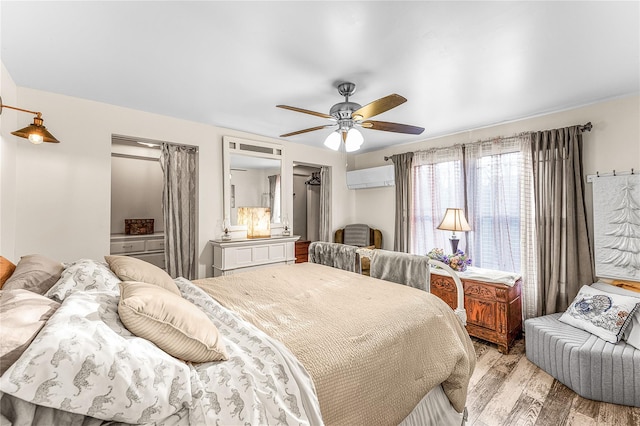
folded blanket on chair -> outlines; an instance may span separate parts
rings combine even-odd
[[[345,226],[344,231],[343,243],[349,245],[361,247],[365,247],[370,245],[370,227],[365,224],[352,224]]]
[[[429,285],[429,258],[425,256],[384,250],[374,250],[371,258],[370,275],[371,277],[406,285],[423,290],[428,291]]]
[[[356,267],[358,264],[356,251],[358,247],[342,244],[316,241],[311,243],[309,246],[309,260],[311,263],[315,263],[333,267],[352,272],[356,272]]]

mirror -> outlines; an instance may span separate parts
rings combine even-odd
[[[246,140],[224,136],[223,141],[224,207],[225,219],[229,219],[232,229],[238,227],[238,208],[243,207],[268,207],[271,211],[271,223],[277,224],[281,222],[283,207],[282,186],[282,168],[284,153],[282,145]]]

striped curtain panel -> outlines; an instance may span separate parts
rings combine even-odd
[[[581,286],[592,284],[594,279],[592,255],[587,225],[582,164],[582,148],[583,144],[580,126],[570,127],[532,133],[532,150],[533,174],[536,214],[537,241],[538,315],[543,315],[564,311],[577,294]]]
[[[332,242],[331,217],[331,169],[327,166],[321,166],[320,179],[321,183],[320,190],[320,204],[319,227],[319,241]]]
[[[165,263],[166,269],[170,276],[174,278],[181,276],[190,279],[194,279],[196,274],[196,178],[196,159],[197,153],[196,148],[186,146],[163,143],[161,151],[160,162],[164,176],[164,182],[162,202],[163,206],[165,242]]]
[[[410,219],[409,215],[412,203],[412,179],[411,169],[414,152],[392,155],[391,158],[394,164],[395,188],[395,219],[394,242],[394,251],[409,252],[411,240],[410,225]]]

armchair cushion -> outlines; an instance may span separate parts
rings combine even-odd
[[[380,230],[372,228],[369,228],[369,244],[366,246],[374,246],[371,248],[381,249],[383,241],[382,238],[382,234]],[[334,238],[335,243],[347,244],[344,241],[345,229],[339,229],[335,231]]]

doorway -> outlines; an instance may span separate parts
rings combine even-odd
[[[294,235],[300,235],[300,241],[319,241],[320,209],[320,191],[321,183],[320,178],[321,166],[297,163],[293,163],[293,211],[292,230]]]

